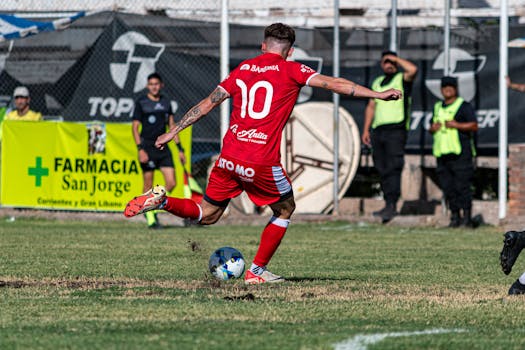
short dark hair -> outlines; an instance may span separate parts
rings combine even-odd
[[[456,77],[450,76],[445,76],[441,78],[441,87],[450,86],[457,88],[458,84],[458,81]]]
[[[148,81],[151,79],[157,79],[162,83],[163,81],[160,75],[156,72],[149,74],[147,78],[147,82]]]
[[[294,29],[287,25],[282,23],[275,23],[266,27],[264,31],[264,39],[273,38],[280,42],[287,42],[290,46],[290,47],[294,44],[295,40],[295,33]]]
[[[397,56],[397,53],[395,51],[387,50],[385,51],[383,51],[381,57],[383,57],[387,55],[390,55]]]

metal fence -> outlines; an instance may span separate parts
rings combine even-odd
[[[221,79],[220,62],[220,43],[221,39],[220,20],[221,6],[229,2],[185,0],[148,3],[141,1],[107,1],[95,0],[77,1],[55,0],[35,4],[30,1],[8,1],[0,5],[0,12],[12,13],[33,20],[50,20],[82,10],[96,12],[75,21],[67,30],[40,34],[17,40],[0,43],[0,106],[12,107],[12,91],[19,85],[27,86],[31,93],[31,108],[41,112],[45,119],[76,121],[98,120],[105,122],[129,122],[135,99],[145,93],[146,76],[155,71],[160,73],[165,83],[164,94],[171,100],[177,121],[188,109],[210,93]],[[195,126],[193,133],[193,163],[197,163],[218,152],[220,145],[220,110],[216,109]],[[234,65],[244,58],[258,54],[262,37],[258,30],[247,35],[235,35],[236,54],[232,56],[230,64]],[[263,12],[276,4],[258,1],[253,11]],[[241,11],[238,4],[229,11],[234,16]],[[314,5],[313,9],[330,8],[330,4]],[[309,13],[307,9],[296,13],[298,17]],[[249,10],[251,4],[243,4],[243,11]],[[232,24],[231,31],[240,31],[239,27]]]
[[[44,19],[80,10],[101,11],[75,21],[66,31],[46,33],[0,44],[0,105],[9,103],[13,89],[19,85],[27,85],[31,91],[33,108],[42,112],[46,118],[81,121],[96,120],[115,122],[129,122],[134,100],[144,92],[145,78],[150,72],[159,71],[166,83],[165,94],[171,99],[177,120],[192,106],[211,92],[220,80],[221,39],[220,22],[221,6],[228,1],[204,0],[157,1],[148,5],[143,1],[115,1],[87,0],[83,1],[49,0],[36,5],[30,0],[6,0],[0,7],[0,11],[9,11]],[[230,1],[230,38],[231,46],[229,63],[232,68],[243,59],[259,54],[263,22],[282,21],[297,27],[297,46],[305,53],[302,57],[324,73],[333,74],[333,52],[333,2],[305,0],[304,7],[272,0]],[[460,22],[456,17],[451,35],[451,46],[461,49],[454,51],[454,68],[451,73],[459,77],[462,94],[472,94],[472,102],[483,118],[479,139],[480,145],[494,148],[496,111],[497,26],[487,21],[485,26],[474,17],[463,17]],[[432,104],[436,97],[434,90],[443,69],[439,67],[443,49],[443,30],[435,26],[443,9],[438,5],[431,22],[434,26],[399,29],[396,44],[402,55],[416,62],[421,70],[414,84],[411,132],[409,139],[409,149],[419,153],[428,148],[429,142],[424,129]],[[342,2],[349,10],[340,9],[340,13],[361,17],[362,28],[348,28],[348,18],[342,18],[340,66],[341,75],[367,86],[378,72],[377,60],[381,51],[389,47],[388,12],[350,10],[350,2]],[[220,148],[220,113],[218,109],[195,125],[192,163],[207,162]],[[365,102],[342,98],[341,103],[361,126]],[[519,21],[517,1],[511,1],[515,7],[511,12],[511,38],[523,36],[525,28]],[[521,100],[515,103],[511,111],[511,130],[521,130],[519,120],[525,105]],[[509,58],[511,76],[518,75],[524,53],[515,50]],[[399,13],[399,23],[406,23],[407,15],[416,18],[423,13],[432,14],[433,7],[424,2],[428,7]],[[321,91],[306,94],[316,101],[331,101],[331,94]],[[522,133],[511,132],[510,141],[522,141]],[[370,28],[374,20],[381,24],[378,28]],[[365,9],[366,1],[354,1]],[[413,3],[400,1],[400,8]],[[379,2],[373,1],[370,6],[378,6]],[[370,17],[368,25],[362,21]]]

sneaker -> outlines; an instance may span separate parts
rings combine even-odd
[[[514,264],[520,253],[525,246],[525,232],[513,231],[509,231],[504,234],[504,245],[502,250],[500,254],[500,262],[503,272],[508,275],[511,271]]]
[[[132,199],[127,205],[123,214],[127,217],[132,217],[145,212],[152,210],[157,209],[162,205],[166,198],[166,191],[164,186],[157,185],[153,188],[145,193]]]
[[[268,271],[264,271],[261,275],[257,275],[255,274],[250,270],[248,270],[245,274],[245,284],[252,284],[273,283],[277,283],[285,281],[283,277],[276,275]]]
[[[511,286],[508,292],[509,295],[516,295],[525,294],[525,285],[521,284],[518,278]]]

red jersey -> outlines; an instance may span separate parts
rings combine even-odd
[[[282,56],[272,53],[266,53],[254,58],[246,60],[233,70],[227,78],[218,85],[228,92],[233,101],[233,108],[231,113],[229,130],[223,140],[222,155],[257,164],[275,165],[280,163],[280,146],[283,129],[291,114],[300,90],[317,72],[309,67],[300,63],[292,61],[286,61]]]

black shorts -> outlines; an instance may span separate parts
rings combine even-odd
[[[140,163],[143,172],[152,171],[156,169],[160,169],[162,167],[169,167],[173,168],[174,164],[171,152],[168,147],[167,147],[162,150],[160,150],[153,146],[146,146],[144,149],[148,155],[149,161],[146,163]]]

